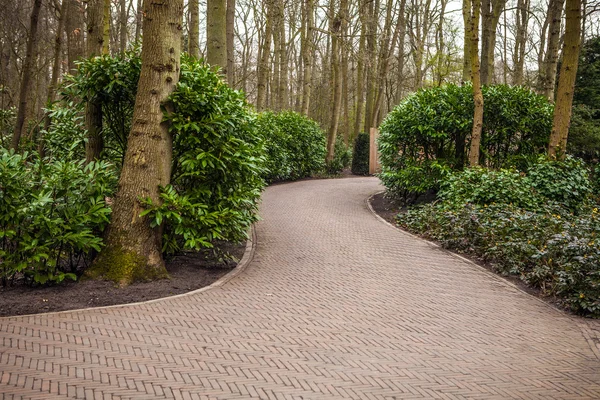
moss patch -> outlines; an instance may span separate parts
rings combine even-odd
[[[164,265],[157,267],[149,265],[147,259],[135,253],[116,246],[112,246],[103,249],[92,267],[86,271],[85,276],[91,279],[104,279],[115,282],[120,286],[125,286],[134,282],[155,280],[169,277]]]

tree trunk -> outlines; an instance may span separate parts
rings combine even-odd
[[[377,26],[376,15],[378,15],[379,9],[377,1],[370,1],[368,6],[367,23],[367,40],[366,75],[366,88],[365,111],[364,132],[369,132],[370,130],[373,119],[373,106],[375,94],[374,78],[376,74],[375,70],[377,66],[376,61],[376,48]]]
[[[137,0],[136,15],[136,22],[135,39],[135,43],[139,43],[139,42],[141,38],[142,20],[143,14],[143,5],[142,0]]]
[[[159,187],[169,184],[172,164],[172,138],[162,110],[168,97],[175,88],[179,79],[180,63],[181,29],[183,21],[183,0],[146,0],[145,8],[142,54],[142,66],[135,103],[132,126],[122,171],[106,240],[106,246],[87,275],[94,277],[103,277],[123,285],[136,281],[158,279],[167,275],[162,256],[160,227],[151,228],[147,217],[139,217],[143,210],[138,198],[149,198],[156,203],[160,202]]]
[[[314,11],[314,4],[313,0],[304,0],[305,26],[303,32],[303,36],[302,57],[304,66],[303,77],[302,102],[301,111],[303,115],[308,116],[309,112],[311,91],[312,87],[312,73],[313,61],[312,57],[313,39]]]
[[[518,0],[516,14],[516,26],[515,45],[513,53],[513,62],[514,66],[513,81],[514,85],[523,85],[523,76],[525,53],[529,16],[529,10],[530,0]]]
[[[331,34],[331,71],[330,84],[332,97],[330,119],[331,117],[327,140],[327,147],[326,162],[329,163],[334,160],[335,152],[335,144],[339,122],[341,109],[341,85],[340,62],[339,36],[341,24],[341,19],[339,13],[334,16],[334,0],[330,0],[330,22],[329,27]]]
[[[30,18],[30,23],[29,32],[27,40],[26,55],[23,63],[21,83],[19,93],[19,105],[17,115],[15,128],[11,143],[11,149],[18,150],[22,134],[25,128],[25,119],[27,108],[28,98],[30,90],[30,82],[33,64],[37,55],[37,45],[38,37],[37,33],[39,16],[42,3],[42,0],[34,0],[32,12]]]
[[[272,25],[272,4],[271,0],[265,1],[267,11],[263,44],[262,48],[260,51],[260,60],[258,66],[257,77],[257,102],[256,106],[258,111],[262,111],[266,108],[267,90],[267,85],[269,69],[269,63],[271,47]]]
[[[472,24],[471,17],[472,19],[471,10],[472,4],[472,0],[463,0],[462,6],[462,10],[464,29],[464,37],[463,62],[462,79],[463,83],[469,81],[471,78],[471,39],[470,28]]]
[[[199,14],[199,0],[189,0],[188,5],[190,9],[190,22],[188,44],[188,51],[190,55],[196,58],[200,58],[199,37],[199,25],[200,21]]]
[[[99,159],[104,147],[102,128],[102,111],[101,106],[98,100],[93,98],[88,100],[86,107],[85,121],[88,134],[88,139],[86,145],[86,161],[89,162]],[[88,34],[87,39],[87,56],[90,57],[99,55],[103,52],[105,39],[104,30],[105,0],[89,0],[87,7],[87,30]]]
[[[226,9],[226,25],[227,59],[227,80],[230,86],[233,87],[235,80],[235,71],[234,67],[235,59],[234,38],[235,30],[235,14],[236,0],[227,0]]]
[[[361,2],[360,11],[360,16],[361,26],[359,43],[357,67],[356,82],[356,94],[355,111],[354,132],[356,138],[361,131],[363,115],[365,107],[364,92],[365,94],[365,74],[366,42],[366,22],[364,12],[365,4]]]
[[[481,17],[482,21],[481,54],[481,78],[482,84],[487,85],[492,83],[494,75],[494,69],[496,34],[500,16],[505,4],[505,0],[482,0],[482,8]]]
[[[79,60],[85,55],[84,30],[84,10],[81,4],[76,0],[65,0],[68,4],[68,9],[66,15],[65,27],[67,38],[67,46],[68,68],[71,73],[76,69],[75,61]]]
[[[226,15],[227,13],[226,0],[207,0],[207,53],[206,60],[209,65],[214,66],[219,66],[223,75],[227,76],[227,38]]]
[[[119,42],[120,52],[123,53],[126,51],[127,45],[127,25],[128,15],[126,3],[126,0],[120,0],[120,19],[119,24],[120,22],[119,33]]]
[[[102,50],[102,54],[110,54],[110,33],[111,11],[111,0],[104,0],[103,9],[103,37]]]
[[[543,62],[542,69],[540,76],[540,92],[551,101],[554,102],[554,92],[556,81],[556,76],[559,54],[559,47],[561,27],[561,22],[563,11],[564,0],[550,0],[548,15],[548,43],[547,48]]]
[[[470,150],[469,155],[469,163],[471,167],[479,165],[480,146],[483,120],[483,109],[484,105],[481,87],[480,70],[478,50],[479,34],[480,0],[472,0],[472,6],[471,23],[469,31],[471,38],[471,80],[473,85],[474,111],[473,125],[472,129]]]
[[[564,160],[571,117],[575,82],[578,67],[579,55],[581,47],[581,33],[582,5],[581,0],[566,0],[566,21],[565,36],[563,48],[563,59],[561,67],[557,93],[557,98],[554,113],[553,125],[549,142],[548,153],[550,157],[558,159]]]

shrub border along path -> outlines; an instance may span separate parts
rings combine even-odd
[[[264,219],[256,224],[255,256],[243,271],[210,290],[134,305],[0,319],[0,398],[154,398],[285,399],[496,398],[591,399],[600,397],[600,359],[590,336],[600,321],[587,321],[561,313],[470,264],[397,229],[382,224],[370,212],[364,198],[382,189],[376,177],[332,180],[312,180],[272,186],[264,193],[261,214]]]

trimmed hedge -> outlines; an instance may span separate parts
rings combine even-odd
[[[354,150],[352,160],[352,165],[351,170],[354,175],[369,175],[370,137],[368,133],[360,132],[354,142]]]

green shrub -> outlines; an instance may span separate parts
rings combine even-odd
[[[149,200],[144,201],[148,209],[143,213],[152,217],[154,226],[164,224],[164,250],[171,253],[180,249],[197,249],[211,246],[215,240],[241,241],[246,238],[248,228],[257,218],[257,205],[264,183],[261,177],[264,173],[262,139],[256,129],[255,114],[245,100],[243,94],[232,89],[225,84],[220,75],[206,65],[191,58],[183,58],[179,84],[170,99],[175,109],[167,116],[173,136],[173,164],[171,184],[162,190],[162,204],[153,206]]]
[[[543,205],[538,212],[527,211],[513,204],[497,203],[483,206],[471,204],[461,208],[448,208],[446,203],[440,202],[410,209],[407,213],[398,215],[398,222],[408,230],[425,235],[440,242],[445,247],[475,254],[490,262],[501,272],[518,276],[530,285],[540,288],[545,295],[557,295],[575,312],[600,317],[600,243],[597,236],[600,231],[600,221],[597,208],[586,208],[577,216],[567,213],[560,207]]]
[[[76,279],[74,273],[81,264],[89,260],[91,253],[100,250],[102,243],[101,234],[107,223],[110,211],[105,199],[112,194],[116,185],[116,178],[112,165],[101,162],[86,165],[82,162],[41,160],[34,154],[16,154],[0,148],[0,238],[0,260],[0,278],[4,285],[22,275],[29,283],[59,282],[66,278]]]
[[[43,135],[43,142],[46,156],[54,160],[80,160],[85,158],[85,149],[86,131],[84,125],[84,118],[77,105],[70,102],[64,104],[60,103],[54,103],[48,111],[48,115],[52,121],[47,131]]]
[[[369,168],[370,146],[370,138],[369,134],[360,132],[354,142],[354,148],[352,160],[352,165],[351,170],[353,174],[358,175],[369,175]]]
[[[449,85],[439,88],[423,89],[408,97],[389,113],[380,128],[379,146],[382,169],[380,177],[390,193],[407,197],[407,193],[420,194],[438,188],[444,170],[461,170],[467,162],[473,114],[472,86],[468,85],[460,86]],[[552,105],[545,99],[524,88],[498,85],[484,87],[484,120],[480,152],[480,165],[495,168],[506,168],[514,166],[521,169],[545,150],[552,123]]]
[[[514,170],[507,170],[503,169],[495,171],[477,167],[450,174],[444,180],[438,193],[438,197],[454,208],[460,208],[466,204],[487,205],[494,203],[513,204],[528,210],[534,210],[538,209],[542,200],[535,193],[529,180],[524,174]]]
[[[325,140],[325,135],[316,122],[298,113],[291,111],[285,111],[278,113],[267,111],[259,114],[257,123],[258,129],[265,142],[266,160],[265,166],[267,170],[264,178],[269,182],[285,180],[294,180],[309,177],[323,170],[326,149]]]
[[[4,109],[0,109],[0,146],[8,149],[13,134],[16,121],[16,108],[14,107]],[[0,93],[2,89],[0,86]]]
[[[343,140],[343,136],[338,135],[336,138],[334,150],[334,159],[330,163],[326,163],[325,172],[329,175],[336,175],[341,173],[345,169],[349,167],[352,159],[352,152],[350,146],[346,146]]]
[[[580,160],[569,156],[563,161],[555,161],[549,160],[542,156],[528,171],[528,178],[536,192],[547,199],[558,203],[572,211],[576,211],[592,192],[592,185],[589,178],[590,173],[585,164]]]

